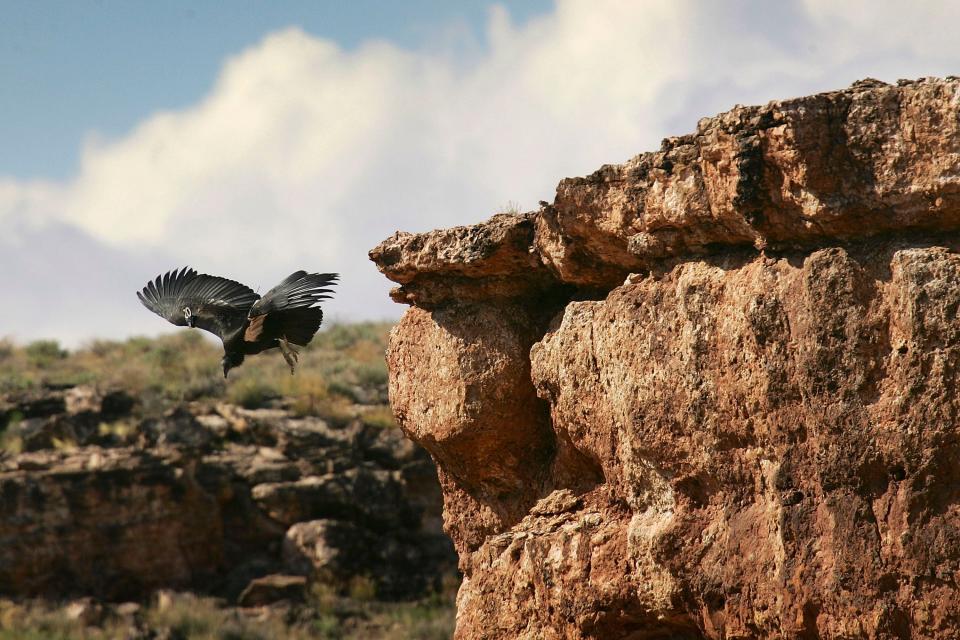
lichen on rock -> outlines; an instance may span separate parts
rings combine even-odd
[[[457,638],[866,637],[950,637],[960,633],[960,395],[960,80],[949,78],[887,84],[864,80],[845,90],[733,110],[701,121],[694,134],[665,140],[661,150],[559,184],[555,200],[536,211],[428,234],[397,234],[370,253],[383,272],[401,285],[393,297],[412,306],[392,334],[388,355],[391,401],[403,430],[437,460],[444,492],[446,530],[456,544],[465,577],[458,600]]]

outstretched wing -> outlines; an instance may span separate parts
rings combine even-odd
[[[248,287],[232,280],[198,273],[190,267],[171,271],[149,283],[136,295],[147,308],[177,326],[189,326],[186,309],[189,309],[194,326],[206,330],[223,339],[239,330],[244,323],[251,308],[258,300],[259,296]]]
[[[279,284],[270,290],[250,308],[249,317],[268,314],[277,311],[283,311],[311,307],[323,300],[330,298],[333,292],[330,288],[339,279],[339,275],[335,273],[319,273],[309,274],[301,270],[290,275]]]
[[[332,287],[339,279],[338,273],[309,274],[302,270],[293,273],[269,291],[251,307],[249,314],[250,322],[244,338],[248,343],[274,339],[285,338],[291,343],[303,346],[309,343],[322,322],[323,314],[321,309],[316,305],[332,296]]]

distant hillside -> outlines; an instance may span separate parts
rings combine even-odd
[[[332,325],[302,352],[298,372],[293,377],[279,353],[253,357],[225,381],[220,370],[220,349],[193,331],[158,338],[96,343],[69,353],[53,341],[0,345],[0,524],[0,638],[257,638],[444,638],[452,633],[453,595],[459,582],[453,546],[442,530],[441,493],[433,461],[397,429],[388,405],[384,353],[389,324]]]
[[[224,381],[220,366],[222,351],[218,343],[207,339],[198,331],[187,330],[155,338],[134,338],[124,341],[96,341],[80,349],[68,351],[53,340],[42,340],[22,345],[0,339],[0,394],[42,388],[60,388],[82,384],[124,390],[137,397],[144,413],[160,412],[176,403],[205,399],[220,399],[249,408],[262,407],[282,396],[299,415],[315,415],[336,421],[345,419],[354,404],[386,404],[387,373],[384,361],[385,344],[391,324],[367,322],[354,324],[336,324],[322,330],[303,351],[296,375],[292,377],[279,352],[271,352],[247,359],[242,367],[232,370],[228,379]],[[389,410],[378,414],[376,419],[393,424]]]

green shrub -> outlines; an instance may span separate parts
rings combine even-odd
[[[356,600],[365,601],[375,600],[377,588],[376,582],[368,576],[362,575],[355,575],[351,577],[348,586],[348,592],[350,597]]]
[[[27,345],[25,351],[28,361],[34,366],[41,368],[47,368],[57,361],[65,359],[68,355],[67,351],[61,348],[58,341],[54,340],[37,340]]]
[[[367,425],[378,428],[386,429],[398,427],[393,412],[389,406],[379,406],[369,409],[361,414],[361,418],[362,422]]]
[[[5,393],[33,388],[37,386],[37,380],[31,376],[21,371],[13,371],[0,374],[0,393]]]
[[[257,377],[247,376],[239,379],[229,385],[227,391],[227,399],[231,402],[249,409],[254,409],[263,407],[270,401],[280,397],[279,391],[271,382]]]
[[[13,343],[10,339],[5,338],[0,340],[0,362],[10,359],[14,355],[15,351],[15,347]]]
[[[381,362],[365,363],[357,365],[357,383],[365,387],[379,387],[387,384],[388,380],[388,374],[385,362]]]

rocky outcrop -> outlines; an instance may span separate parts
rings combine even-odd
[[[197,403],[175,407],[158,416],[138,416],[134,400],[121,392],[101,393],[89,387],[10,394],[2,398],[1,432],[7,443],[16,441],[24,453],[0,453],[0,596],[45,597],[89,596],[118,601],[143,598],[160,588],[188,589],[223,596],[247,606],[305,591],[306,578],[335,593],[348,591],[354,578],[364,579],[368,592],[379,599],[414,599],[439,589],[444,578],[455,572],[453,551],[439,527],[440,490],[432,461],[395,429],[365,424],[361,418],[333,425],[317,417],[298,417],[283,407],[246,409],[227,404]]]
[[[868,79],[842,91],[734,110],[700,122],[695,134],[665,140],[661,150],[559,185],[555,200],[532,213],[495,217],[479,225],[417,235],[397,233],[370,253],[382,271],[399,284],[392,297],[412,305],[392,334],[388,355],[391,401],[403,430],[428,450],[440,466],[446,530],[456,543],[464,578],[458,599],[457,638],[817,638],[945,638],[960,634],[960,401],[960,80],[948,78],[886,84]]]

